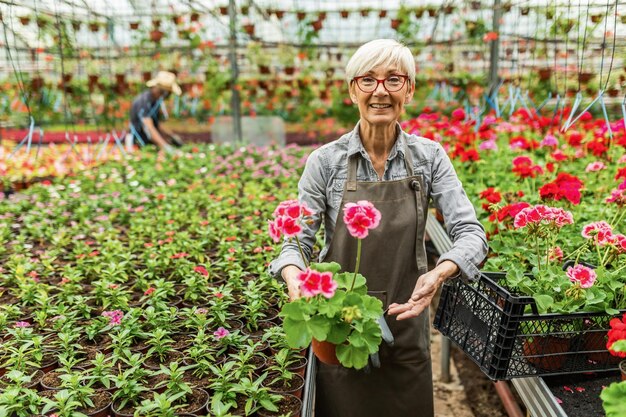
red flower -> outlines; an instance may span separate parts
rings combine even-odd
[[[608,332],[608,341],[606,346],[612,355],[623,358],[626,358],[626,352],[618,352],[611,349],[612,344],[619,340],[626,340],[626,312],[621,319],[617,318],[612,319],[609,324],[611,328]]]
[[[452,115],[453,120],[459,121],[460,120],[464,120],[466,116],[465,112],[462,108],[458,108],[454,110],[451,115]]]
[[[171,259],[179,259],[184,258],[188,256],[189,256],[189,254],[184,252],[179,252],[181,253],[177,253],[171,256]]]
[[[496,191],[494,187],[490,187],[480,193],[479,196],[481,199],[485,199],[489,204],[485,203],[482,204],[482,208],[487,211],[489,208],[490,204],[498,204],[496,203],[500,202],[502,198],[500,193]]]
[[[208,277],[209,273],[205,267],[201,265],[194,267],[194,272],[196,272],[206,277],[207,275]]]
[[[580,190],[584,183],[577,177],[567,173],[559,173],[554,181],[546,184],[539,189],[540,197],[544,200],[549,200],[549,199],[558,201],[564,198],[576,205],[580,204],[581,195]]]
[[[616,179],[614,180],[622,179],[626,180],[626,167],[625,167],[618,170],[614,178]]]
[[[151,287],[149,287],[146,291],[145,289],[144,296],[148,296],[152,294],[155,290],[155,288]]]

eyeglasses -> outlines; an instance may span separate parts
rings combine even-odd
[[[409,77],[406,75],[393,74],[384,79],[377,79],[368,75],[355,77],[351,80],[355,81],[360,90],[365,93],[369,93],[373,92],[377,89],[378,85],[382,83],[386,91],[391,92],[395,92],[401,90]]]

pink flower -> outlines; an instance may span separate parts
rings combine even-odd
[[[541,146],[554,147],[558,146],[558,141],[556,137],[550,134],[549,134],[544,137],[540,144]]]
[[[273,214],[274,217],[285,216],[289,217],[295,220],[299,219],[303,217],[311,216],[313,213],[307,206],[305,202],[300,203],[298,200],[288,200],[281,202],[275,210]]]
[[[578,264],[573,267],[568,267],[566,274],[571,282],[579,284],[581,288],[590,288],[594,283],[596,279],[596,274],[594,270],[585,266],[581,264]]]
[[[209,311],[205,308],[197,308],[195,312],[196,315],[206,315],[208,312]]]
[[[108,317],[109,319],[109,325],[115,326],[121,324],[121,321],[124,315],[124,313],[120,310],[113,310],[111,311],[104,311],[104,312],[100,314],[104,317]]]
[[[206,277],[206,276],[210,275],[209,274],[207,270],[204,266],[200,265],[194,268],[194,272],[196,272]]]
[[[337,282],[332,279],[332,272],[318,272],[308,268],[297,276],[300,281],[300,291],[304,297],[312,297],[321,294],[327,298],[332,298],[338,286]]]
[[[597,221],[584,226],[581,233],[584,238],[591,239],[595,239],[598,243],[602,242],[606,244],[607,239],[612,235],[612,228],[607,222],[603,221]]]
[[[230,333],[228,330],[223,327],[219,327],[215,332],[213,332],[214,337],[219,340],[229,335]]]
[[[184,252],[179,252],[181,253],[177,253],[171,256],[172,259],[179,259],[184,258],[188,256],[189,256],[189,254]]]
[[[23,328],[32,326],[30,324],[30,323],[23,321],[19,321],[14,324],[15,329],[16,328]]]
[[[550,261],[560,261],[562,260],[564,255],[562,250],[559,246],[555,246],[555,247],[550,248],[548,253],[548,257]]]
[[[514,226],[519,229],[531,224],[538,224],[542,222],[548,224],[552,224],[560,228],[568,224],[573,224],[573,217],[571,212],[559,208],[542,205],[524,207],[515,217],[514,222]]]
[[[599,171],[606,168],[605,164],[600,161],[596,161],[588,164],[585,170],[587,172],[592,172]]]
[[[350,234],[358,239],[363,239],[367,237],[370,229],[376,228],[379,224],[381,219],[381,215],[371,202],[363,200],[356,203],[346,203],[344,207],[344,215],[343,220],[347,227]]]
[[[485,141],[480,143],[479,148],[479,150],[496,150],[499,148],[498,147],[495,140],[491,139]]]
[[[155,288],[153,287],[149,287],[146,291],[145,289],[144,296],[148,296],[152,294],[155,290]]]

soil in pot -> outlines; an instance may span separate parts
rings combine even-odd
[[[174,350],[169,352],[165,355],[162,362],[157,355],[152,355],[146,358],[144,365],[146,368],[158,370],[161,364],[166,365],[174,361],[180,360],[183,358],[183,354],[180,352]]]
[[[62,372],[57,370],[53,370],[46,373],[41,379],[40,383],[44,390],[56,390],[61,389],[62,381],[60,378]]]
[[[292,379],[288,381],[280,379],[277,379],[279,375],[275,373],[268,375],[267,379],[264,381],[264,385],[269,388],[271,392],[279,394],[290,394],[295,396],[301,400],[302,392],[304,384],[304,378],[297,374],[293,374]]]
[[[124,408],[120,408],[120,400],[113,401],[111,405],[111,410],[114,416],[121,417],[133,417],[135,410],[136,406],[140,405],[142,400],[151,398],[152,394],[148,393],[142,396],[141,397],[136,404],[132,403],[127,403]]]
[[[209,401],[209,394],[205,390],[197,388],[193,388],[191,394],[187,394],[186,399],[186,405],[177,410],[181,413],[199,414],[198,413],[204,414],[204,410],[205,410]]]
[[[84,408],[79,410],[81,412],[91,417],[107,417],[109,414],[112,397],[111,393],[104,391],[96,391],[90,398],[94,404],[93,407]]]
[[[37,386],[40,382],[44,375],[44,372],[40,370],[28,370],[24,373],[31,375],[31,381],[23,386],[26,388],[33,388]],[[13,382],[8,377],[6,373],[0,377],[0,393],[2,390],[2,388],[12,384]]]
[[[278,416],[289,415],[293,417],[299,417],[301,413],[302,403],[300,399],[292,395],[287,394],[283,396],[281,400],[277,402],[278,412],[273,412],[266,410],[260,410],[256,413],[261,417],[269,417]]]

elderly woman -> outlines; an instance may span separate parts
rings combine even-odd
[[[358,106],[360,120],[351,132],[311,153],[299,183],[299,198],[316,213],[300,236],[306,256],[310,258],[317,231],[324,219],[325,243],[319,260],[339,262],[346,271],[355,267],[356,240],[349,235],[340,214],[344,203],[370,200],[382,214],[381,226],[371,231],[363,246],[360,270],[365,277],[372,294],[380,298],[389,315],[386,319],[395,339],[393,347],[382,345],[380,351],[381,367],[367,372],[319,364],[316,385],[315,415],[326,417],[434,416],[430,346],[430,324],[428,307],[438,288],[448,279],[460,275],[471,278],[478,274],[477,266],[485,257],[487,250],[485,234],[444,150],[437,142],[405,133],[398,122],[405,105],[411,101],[415,88],[415,61],[409,49],[393,40],[382,39],[369,42],[360,47],[347,64],[346,75],[351,100]],[[441,255],[435,268],[428,272],[423,235],[430,198],[443,215],[448,233],[454,243],[451,250]],[[300,297],[298,275],[304,268],[297,245],[285,242],[279,257],[270,264],[270,273],[285,279],[291,300]]]

